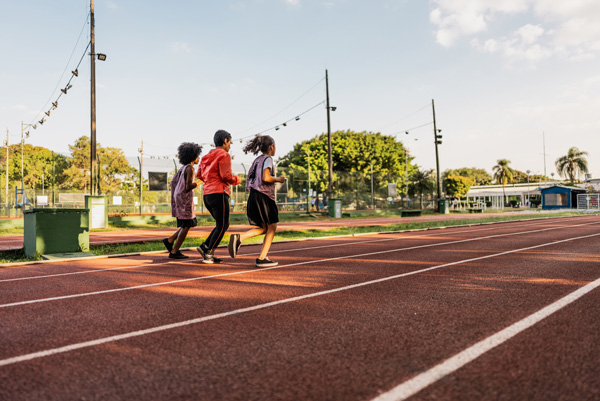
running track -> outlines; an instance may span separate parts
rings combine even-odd
[[[341,227],[380,226],[417,222],[432,221],[462,220],[475,219],[492,216],[501,217],[497,214],[455,214],[441,215],[437,214],[418,217],[380,217],[349,219],[323,220],[311,220],[291,222],[282,221],[278,225],[278,231],[314,230],[326,230]],[[99,245],[117,243],[126,243],[150,241],[158,241],[173,234],[175,228],[143,229],[108,231],[92,231],[89,235],[90,245]],[[0,236],[0,251],[14,250],[23,248],[23,235],[15,235],[11,236]],[[197,226],[188,232],[188,237],[206,237],[215,226]],[[248,225],[232,225],[229,229],[230,233],[248,230],[252,227]],[[541,212],[535,211],[522,212],[504,212],[501,216],[530,214],[534,216]]]
[[[0,268],[0,400],[486,400],[599,400],[600,396],[600,216],[583,216],[460,228],[336,238],[276,244],[269,255],[281,263],[276,269],[252,269],[258,246],[242,246],[240,257],[220,265],[202,265],[196,253],[186,261],[169,261],[164,253],[110,259],[102,258]]]

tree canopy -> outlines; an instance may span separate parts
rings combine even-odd
[[[374,178],[376,187],[387,183],[388,176],[397,178],[401,185],[405,185],[406,167],[405,147],[393,137],[371,132],[356,132],[348,130],[332,132],[332,160],[335,182],[346,173],[354,177],[370,175],[372,164]],[[327,134],[322,134],[312,139],[297,143],[289,153],[281,158],[281,166],[301,171],[308,172],[309,158],[310,162],[312,188],[320,192],[326,192],[328,184],[328,143]],[[408,154],[408,175],[412,173],[417,167],[409,164],[413,157]],[[346,185],[353,185],[349,181]],[[340,186],[345,185],[341,181]]]
[[[588,166],[586,157],[588,153],[584,151],[580,151],[577,147],[571,147],[568,151],[567,155],[561,157],[556,160],[555,164],[558,174],[563,177],[568,178],[571,184],[575,181],[576,177],[581,173],[588,173]]]
[[[443,172],[442,177],[444,181],[448,176],[458,176],[468,178],[472,183],[472,185],[490,185],[493,179],[491,175],[484,169],[476,168],[475,167],[471,168],[464,167],[462,168],[454,169],[450,169]]]

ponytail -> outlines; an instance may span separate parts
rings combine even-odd
[[[256,155],[260,152],[266,153],[271,145],[275,143],[273,137],[266,135],[262,136],[258,135],[246,143],[243,149],[244,153],[246,154],[250,152]]]

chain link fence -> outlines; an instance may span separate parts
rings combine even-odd
[[[422,194],[412,182],[407,187],[405,176],[384,175],[359,172],[346,172],[334,171],[332,185],[332,197],[341,200],[343,210],[427,209],[435,209],[435,197],[432,189],[425,190]],[[328,171],[308,171],[279,168],[276,174],[286,176],[286,182],[276,186],[276,200],[281,211],[310,212],[327,212],[328,202]],[[104,194],[107,198],[109,215],[164,214],[171,214],[170,191],[153,191],[143,190],[141,200],[139,190],[120,190]],[[37,188],[24,190],[32,207],[81,208],[85,207],[85,195],[90,193],[82,190]],[[13,189],[9,191],[8,202],[3,192],[0,210],[2,217],[18,217],[22,215],[22,209],[14,206],[23,202],[23,196]],[[241,174],[242,184],[232,187],[231,206],[233,212],[244,212],[249,193],[246,189],[245,175]],[[202,200],[202,186],[195,193],[196,213],[206,212]]]

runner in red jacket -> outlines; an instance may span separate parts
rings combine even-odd
[[[228,131],[220,130],[214,134],[214,143],[216,147],[201,159],[200,165],[197,173],[197,177],[204,182],[203,193],[203,198],[205,206],[215,220],[216,225],[207,238],[197,249],[204,259],[202,263],[221,263],[223,260],[214,256],[214,250],[217,248],[229,226],[229,211],[231,189],[231,185],[238,185],[242,182],[240,178],[232,174],[231,165],[231,158],[228,152],[231,146],[232,138]]]

